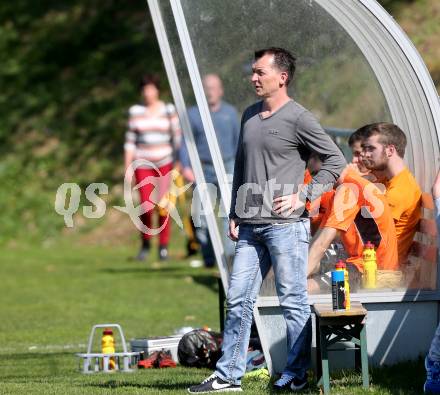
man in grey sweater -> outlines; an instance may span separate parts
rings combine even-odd
[[[245,372],[247,351],[254,304],[263,280],[272,265],[274,272],[277,292],[286,322],[288,354],[287,363],[281,377],[274,385],[275,389],[301,390],[307,386],[307,369],[310,363],[311,339],[310,309],[307,297],[307,280],[306,276],[310,226],[304,206],[306,199],[312,200],[333,186],[346,164],[342,154],[311,113],[288,96],[287,87],[295,72],[295,58],[286,50],[279,48],[269,48],[256,52],[252,72],[252,80],[256,93],[262,100],[246,109],[242,117],[240,137],[235,165],[229,228],[229,237],[237,243],[227,298],[227,313],[222,350],[223,354],[216,366],[216,371],[201,384],[189,388],[189,393],[200,393],[241,391],[241,379]],[[322,160],[322,167],[307,187],[301,189],[306,163],[311,152],[316,152]]]

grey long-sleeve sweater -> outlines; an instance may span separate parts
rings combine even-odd
[[[240,137],[236,157],[232,193],[230,218],[237,218],[239,223],[255,223],[253,224],[292,222],[307,214],[302,208],[288,217],[276,215],[272,209],[274,197],[297,193],[299,185],[303,184],[304,174],[307,160],[312,152],[316,152],[322,160],[322,166],[319,172],[314,176],[305,193],[309,199],[315,199],[325,191],[330,189],[338,178],[346,164],[345,160],[340,150],[322,128],[314,116],[306,109],[294,101],[290,100],[269,117],[263,119],[261,116],[263,101],[258,102],[247,108],[242,117]]]

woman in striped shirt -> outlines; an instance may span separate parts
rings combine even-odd
[[[178,118],[173,104],[169,104],[160,100],[160,78],[156,75],[144,75],[141,81],[140,87],[144,103],[143,105],[133,105],[129,110],[128,130],[126,134],[125,145],[125,168],[134,165],[136,182],[139,186],[140,199],[145,212],[141,217],[144,228],[142,234],[142,246],[137,256],[137,260],[144,260],[149,252],[152,233],[156,234],[159,229],[159,256],[161,260],[167,259],[171,225],[169,221],[169,214],[162,209],[159,210],[158,229],[153,229],[152,223],[154,208],[169,190],[171,173],[174,163],[174,154],[180,145],[181,133]]]

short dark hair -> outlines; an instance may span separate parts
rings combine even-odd
[[[139,88],[141,89],[145,86],[150,84],[155,86],[158,90],[160,90],[160,86],[161,80],[160,76],[157,74],[144,74],[141,78],[140,82],[139,83]]]
[[[350,148],[357,142],[361,141],[365,138],[364,135],[362,128],[361,128],[357,130],[350,135],[348,140],[348,144]]]
[[[368,138],[375,135],[379,135],[379,142],[383,145],[393,145],[398,153],[399,157],[403,158],[405,154],[405,150],[407,143],[407,139],[405,133],[396,125],[391,123],[381,122],[366,125],[359,129],[355,133],[359,131],[363,138]]]
[[[293,78],[296,68],[296,57],[292,53],[285,49],[277,47],[270,47],[264,49],[258,50],[254,52],[255,61],[267,54],[274,56],[274,63],[277,68],[281,71],[286,72],[288,76],[286,82],[286,87]]]

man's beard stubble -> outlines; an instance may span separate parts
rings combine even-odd
[[[379,161],[377,162],[371,161],[373,160],[365,159],[361,162],[368,170],[373,171],[384,171],[387,169],[388,163],[388,159],[384,151],[383,150]]]

